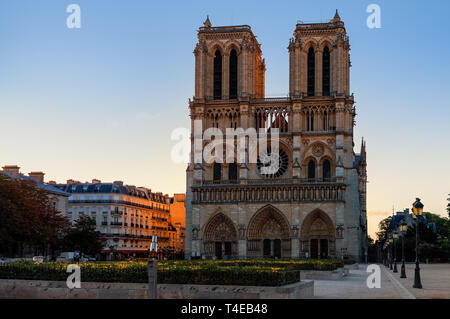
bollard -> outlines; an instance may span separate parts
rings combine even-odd
[[[157,279],[158,261],[153,259],[149,259],[148,264],[148,294],[147,298],[150,299],[157,299]]]

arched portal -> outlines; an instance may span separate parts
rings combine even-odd
[[[211,258],[215,257],[219,259],[228,257],[237,256],[237,248],[238,232],[232,220],[223,213],[218,213],[209,219],[205,227],[203,236],[204,254],[207,258]]]
[[[290,228],[289,223],[284,215],[278,210],[272,206],[268,205],[257,212],[251,219],[249,223],[247,235],[247,252],[249,256],[254,257],[278,257],[276,258],[290,257],[291,255]]]
[[[332,258],[336,257],[335,246],[335,239],[334,224],[330,217],[327,214],[320,210],[315,210],[307,215],[307,216],[303,222],[301,229],[301,234],[302,248],[301,255],[304,256],[315,259],[320,258]]]

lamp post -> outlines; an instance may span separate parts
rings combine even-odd
[[[406,236],[407,228],[407,222],[403,219],[400,225],[400,231],[402,239],[402,259],[401,274],[400,278],[407,278],[406,275],[405,269],[405,265],[404,246],[404,237]]]
[[[413,288],[417,288],[421,289],[422,287],[420,276],[419,259],[418,253],[419,231],[419,218],[423,213],[423,209],[424,205],[421,203],[419,198],[416,198],[416,200],[412,205],[413,217],[415,218],[416,224],[416,263],[415,272],[414,283]]]
[[[392,235],[390,232],[388,238],[390,239],[388,240],[389,248],[388,253],[389,251],[389,270],[392,270],[392,244],[391,246],[392,242]]]
[[[114,248],[116,248],[112,245],[108,248],[110,248],[111,255],[111,259],[113,262],[114,258]]]
[[[396,244],[395,246],[396,241],[395,241],[398,237],[398,232],[396,229],[393,234],[393,241],[394,257],[394,267],[393,272],[396,273],[398,272],[396,258]]]

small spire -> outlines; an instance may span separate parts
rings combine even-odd
[[[207,17],[203,24],[204,24],[204,27],[210,28],[212,25],[209,18],[209,15],[207,15]]]
[[[338,9],[336,9],[336,12],[333,19],[334,22],[341,21],[341,19],[338,13]]]
[[[366,141],[365,143],[364,138],[362,138],[361,147],[360,157],[362,162],[365,163],[366,159]]]

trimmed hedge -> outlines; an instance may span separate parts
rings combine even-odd
[[[172,265],[162,262],[158,268],[158,283],[179,284],[237,285],[260,286],[281,286],[299,281],[300,275],[298,271],[269,267],[251,267],[204,265]],[[79,263],[81,270],[81,280],[85,282],[112,282],[135,283],[148,283],[147,263]],[[31,262],[20,262],[0,265],[0,279],[9,279],[43,280],[56,281],[66,281],[69,274],[65,271],[68,263],[49,263],[35,264]]]
[[[346,264],[355,263],[351,260],[333,260],[325,259],[321,260],[299,259],[247,259],[243,260],[192,260],[158,261],[158,283],[179,284],[241,285],[254,286],[281,286],[299,281],[301,270],[317,270],[330,271],[342,267]],[[85,282],[107,282],[144,283],[148,282],[146,262],[95,262],[93,263],[78,263],[81,268],[81,279]],[[69,275],[66,271],[68,263],[48,263],[36,264],[32,262],[14,262],[0,265],[0,278],[5,279],[47,280],[52,281],[65,281]]]

